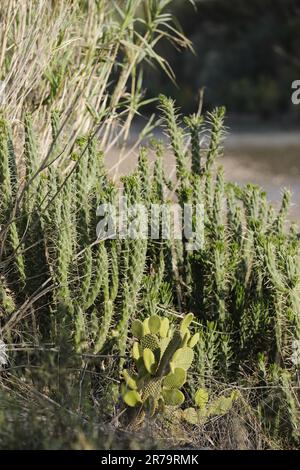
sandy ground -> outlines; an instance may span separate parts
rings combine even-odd
[[[243,185],[250,182],[260,185],[267,191],[269,199],[278,207],[283,188],[291,189],[293,195],[290,219],[300,221],[300,131],[282,131],[277,129],[264,132],[243,131],[231,132],[227,137],[224,143],[224,156],[219,162],[224,166],[226,179]],[[127,174],[135,168],[137,157],[137,149],[121,154],[119,149],[114,148],[109,154],[107,160],[107,165],[112,176],[117,179],[120,174]],[[170,176],[174,175],[175,169],[174,159],[167,152],[165,160],[166,173]],[[134,142],[135,136],[133,135],[131,141]],[[161,133],[155,137],[163,137]]]
[[[300,222],[300,132],[274,132],[259,135],[251,133],[232,134],[229,138],[225,147],[224,166],[226,174],[228,178],[241,184],[245,184],[250,181],[255,183],[265,188],[271,201],[276,205],[280,200],[283,188],[291,189],[292,195],[291,219],[296,219]]]

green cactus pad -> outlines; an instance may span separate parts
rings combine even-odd
[[[143,335],[147,335],[151,333],[150,331],[149,324],[149,318],[146,318],[143,322]]]
[[[132,390],[128,392],[123,396],[124,403],[125,402],[128,406],[133,407],[134,407],[140,404],[142,404],[142,400],[140,395],[136,390]]]
[[[132,323],[131,329],[133,336],[139,339],[141,339],[143,336],[144,332],[143,323],[139,320],[134,320]]]
[[[209,398],[208,393],[204,388],[199,388],[196,393],[194,398],[196,406],[198,406],[201,410],[205,409],[207,403]]]
[[[143,356],[144,364],[146,369],[150,374],[154,374],[156,369],[156,365],[155,358],[154,354],[151,349],[147,348],[146,347],[143,351]]]
[[[125,368],[122,372],[122,375],[124,379],[126,384],[130,389],[135,390],[137,389],[137,383],[135,379],[131,377],[127,370]]]
[[[180,331],[183,335],[187,332],[190,325],[194,318],[194,317],[193,313],[190,313],[184,317],[181,323],[180,327]]]
[[[145,400],[150,396],[158,400],[161,394],[161,379],[157,378],[154,378],[150,380],[144,388],[143,395],[143,399]]]
[[[195,347],[195,346],[199,341],[200,337],[199,333],[195,333],[197,334],[193,335],[188,344],[189,347],[191,348]]]
[[[162,357],[167,348],[170,342],[170,338],[162,338],[160,342],[160,349],[161,355]]]
[[[155,335],[147,334],[141,339],[140,344],[140,345],[142,349],[143,350],[147,348],[154,352],[157,349],[159,349],[159,343],[157,338]]]
[[[137,342],[136,341],[133,345],[132,352],[132,356],[136,361],[141,357],[139,343]]]
[[[186,380],[186,372],[184,369],[180,368],[176,368],[173,373],[168,374],[165,378],[163,382],[164,387],[169,389],[178,388],[182,387]]]
[[[159,316],[155,315],[154,315],[149,318],[149,323],[148,321],[149,328],[151,333],[154,334],[158,333],[160,329],[160,326],[161,322]]]
[[[186,370],[188,370],[192,363],[194,357],[194,353],[192,349],[188,347],[183,347],[185,348],[179,348],[175,353],[172,358],[172,366],[175,368],[182,368]]]
[[[183,394],[180,390],[176,389],[163,389],[163,392],[162,392],[165,403],[168,406],[179,406],[183,403],[185,398]]]
[[[182,348],[187,346],[191,336],[190,332],[187,330],[183,337],[182,343],[181,346]]]
[[[161,338],[166,338],[168,334],[169,328],[169,322],[168,318],[162,318],[160,322],[160,329],[159,331]]]

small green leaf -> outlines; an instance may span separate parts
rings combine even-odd
[[[205,409],[206,405],[208,402],[209,396],[207,391],[203,388],[199,388],[195,395],[194,401],[195,399],[195,403],[201,410]]]
[[[183,393],[180,390],[176,389],[163,389],[163,397],[166,405],[169,406],[179,406],[183,403],[185,398]]]
[[[235,390],[231,393],[230,397],[232,401],[235,401],[240,398],[240,394],[239,390]]]
[[[148,323],[150,331],[153,334],[157,334],[155,333],[159,332],[161,323],[159,316],[155,315],[154,315],[149,318],[149,322]]]
[[[134,407],[140,404],[142,404],[142,400],[140,394],[135,390],[131,390],[124,395],[123,399],[126,404],[131,407]]]

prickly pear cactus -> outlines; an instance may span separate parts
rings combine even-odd
[[[126,369],[122,371],[123,382],[121,391],[124,402],[129,407],[140,407],[151,416],[167,407],[179,407],[184,401],[185,397],[181,390],[187,379],[187,372],[191,365],[194,357],[193,347],[197,344],[199,337],[197,333],[192,337],[189,328],[193,318],[193,314],[189,313],[181,322],[178,329],[171,326],[168,319],[154,314],[143,321],[135,320],[132,324],[132,333],[136,340],[133,344],[132,351],[132,357],[136,373],[129,373]]]
[[[215,416],[221,416],[229,412],[232,407],[234,401],[238,399],[239,395],[239,392],[235,390],[228,396],[222,395],[210,402],[209,401],[209,395],[206,389],[202,388],[199,388],[196,393],[194,399],[195,407],[191,407],[186,409],[182,411],[182,418],[190,424],[196,425],[200,425],[205,423],[210,417]]]

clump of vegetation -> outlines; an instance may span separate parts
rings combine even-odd
[[[188,410],[183,416],[198,426],[209,426],[210,419],[226,410],[233,414],[236,391],[250,390],[246,398],[237,401],[245,404],[243,413],[250,410],[260,423],[260,432],[284,446],[293,446],[299,439],[297,382],[298,378],[297,345],[299,341],[299,231],[286,223],[290,195],[285,191],[280,211],[275,213],[262,190],[250,184],[244,188],[225,183],[221,169],[214,170],[216,161],[222,150],[224,109],[216,109],[204,119],[194,117],[184,120],[192,137],[191,162],[187,151],[185,130],[181,126],[172,100],[161,96],[161,106],[177,167],[176,184],[168,181],[164,173],[162,144],[155,142],[156,161],[151,175],[146,149],[142,147],[136,172],[123,178],[123,192],[131,203],[142,203],[149,207],[151,203],[171,204],[170,188],[175,191],[180,205],[190,202],[204,203],[204,244],[196,250],[188,252],[185,240],[159,239],[96,239],[96,210],[100,203],[116,204],[117,189],[106,173],[96,139],[89,134],[77,140],[69,159],[38,171],[38,145],[29,115],[25,119],[24,162],[26,168],[25,181],[21,183],[8,121],[1,121],[1,276],[1,332],[8,349],[10,367],[2,372],[2,382],[17,390],[20,379],[39,384],[50,400],[63,399],[53,366],[58,358],[65,383],[64,402],[73,408],[74,390],[80,389],[80,413],[88,413],[97,406],[99,398],[107,397],[107,409],[100,419],[117,420],[120,393],[128,406],[141,406],[148,416],[165,407],[182,405],[184,398],[181,388],[186,389]],[[207,406],[199,405],[199,392],[204,400],[203,389],[216,398]],[[48,374],[39,374],[35,369],[42,359],[49,361]],[[186,311],[191,311],[178,328],[175,319]],[[199,387],[196,403],[199,409],[191,411],[192,399]],[[230,391],[224,394],[215,384],[221,381]],[[201,133],[204,128],[208,144],[204,145]],[[22,366],[24,354],[29,354],[29,362]],[[188,327],[194,317],[192,337]],[[130,327],[137,340],[132,345]],[[195,221],[194,231],[202,230]],[[53,125],[53,144],[57,137]]]
[[[199,388],[196,393],[194,399],[195,403],[195,407],[191,407],[186,409],[181,413],[183,417],[188,423],[196,425],[203,424],[212,416],[221,416],[229,412],[232,406],[234,401],[238,398],[238,394],[235,390],[228,396],[220,396],[208,404],[209,399],[209,395],[205,388]]]
[[[19,136],[19,120],[23,121],[24,111],[31,112],[33,121],[37,125],[43,144],[39,150],[44,159],[51,144],[50,117],[56,110],[61,116],[60,137],[69,150],[80,135],[89,131],[97,122],[97,132],[101,137],[101,148],[107,150],[115,143],[119,144],[127,139],[132,121],[145,105],[154,99],[145,98],[143,86],[143,66],[145,62],[160,67],[172,81],[175,76],[169,64],[158,52],[158,46],[162,39],[170,41],[179,48],[191,47],[189,42],[179,30],[167,9],[172,0],[118,0],[112,4],[110,0],[81,1],[65,0],[25,0],[21,2],[14,0],[2,0],[0,7],[1,28],[0,33],[0,74],[1,86],[0,109],[5,108],[5,115],[13,126],[15,137]],[[153,117],[142,132],[153,126]],[[49,155],[46,164],[52,162]]]

